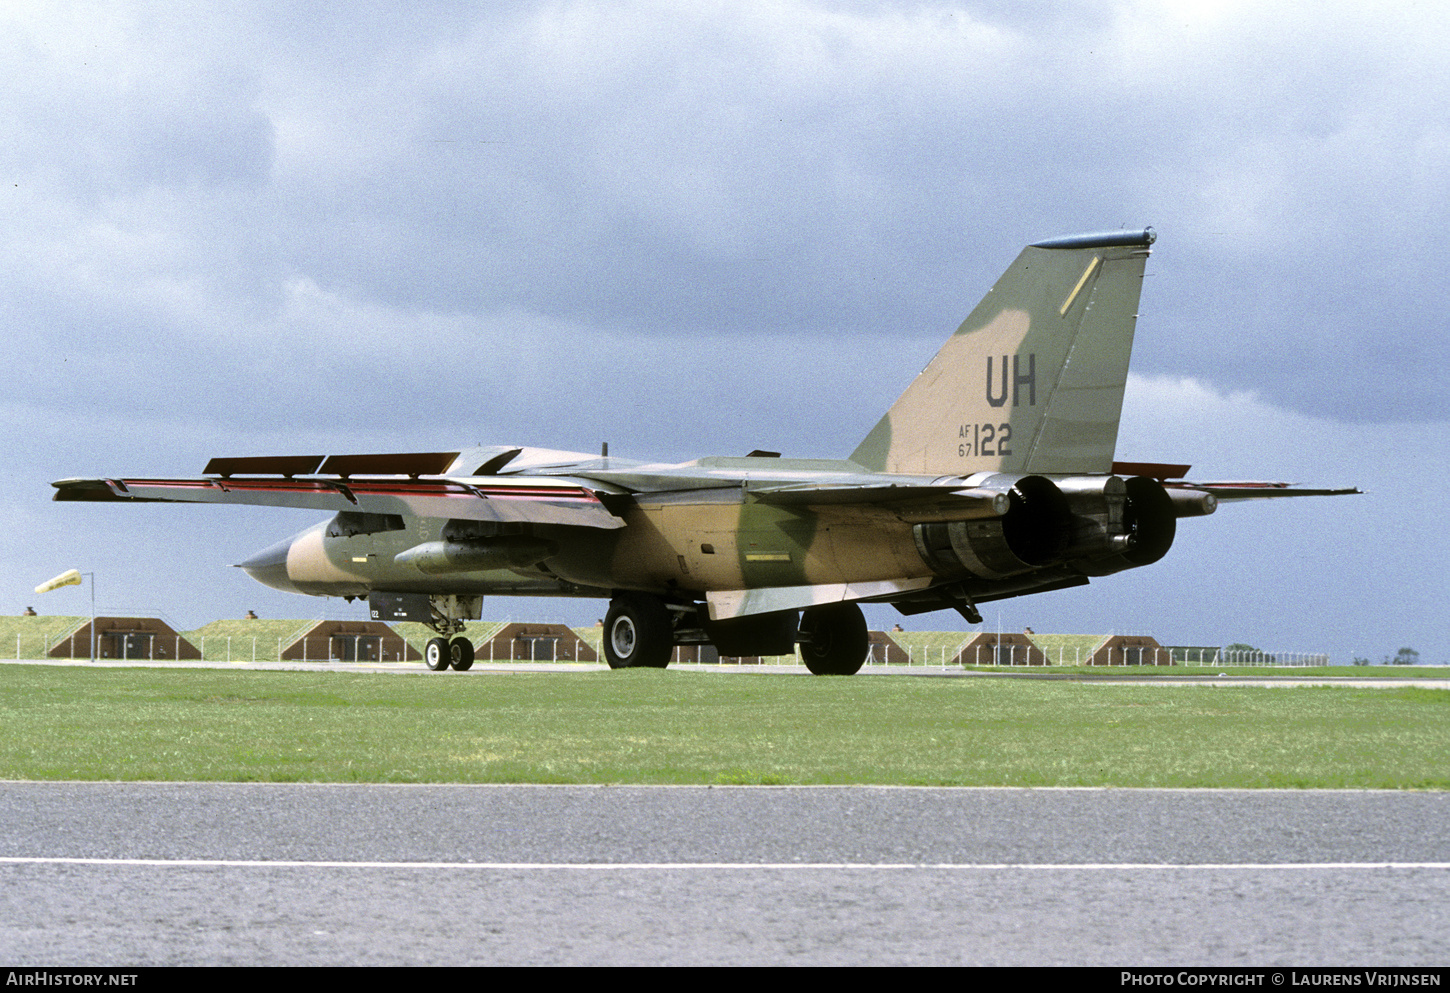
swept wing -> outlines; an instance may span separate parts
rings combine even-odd
[[[228,473],[188,478],[101,478],[61,480],[55,483],[57,501],[120,501],[263,505],[338,512],[353,512],[503,523],[507,522],[563,525],[605,529],[621,528],[624,523],[604,506],[598,495],[605,488],[562,479],[521,476],[424,477],[420,475],[362,476],[347,470],[369,471],[406,465],[417,455],[400,455],[391,463],[378,462],[376,456],[335,456],[326,460],[288,457],[259,459],[213,460],[207,468]],[[231,475],[234,470],[279,472],[296,468],[334,470],[332,475],[264,477]]]

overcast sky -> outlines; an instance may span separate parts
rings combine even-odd
[[[1162,563],[1073,590],[990,605],[988,622],[1043,631],[1137,631],[1174,643],[1228,643],[1382,658],[1405,644],[1446,663],[1450,367],[1445,311],[1450,209],[1450,8],[1437,4],[1355,2],[763,3],[51,3],[18,1],[0,7],[0,233],[5,343],[0,611],[88,612],[86,590],[33,595],[32,586],[69,567],[95,571],[100,608],[160,612],[185,628],[254,609],[266,616],[363,616],[363,609],[268,591],[227,566],[320,517],[286,510],[49,504],[51,479],[92,474],[195,475],[212,455],[451,449],[474,443],[520,443],[674,461],[767,448],[798,456],[844,457],[1026,243],[1061,234],[1152,224],[1159,233],[1144,289],[1119,458],[1193,463],[1198,478],[1261,478],[1364,487],[1366,496],[1232,507],[1181,525],[1179,542]],[[593,622],[605,604],[492,600],[485,613]],[[908,619],[910,627],[960,627],[945,613]]]

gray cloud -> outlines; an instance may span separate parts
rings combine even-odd
[[[1377,355],[1443,359],[1422,285],[1434,272],[1448,140],[1430,97],[1442,77],[1444,21],[1352,5],[1305,13],[1124,4],[1094,19],[1072,4],[1025,23],[996,11],[789,4],[697,9],[665,4],[515,6],[491,17],[389,20],[383,10],[293,36],[296,14],[262,8],[211,24],[140,14],[117,36],[97,29],[99,57],[75,78],[47,35],[17,44],[33,71],[20,129],[33,140],[12,154],[40,184],[34,207],[60,239],[36,283],[68,283],[76,308],[138,308],[145,326],[203,324],[183,306],[192,293],[213,313],[263,319],[289,278],[308,278],[327,290],[412,311],[491,315],[515,309],[648,334],[890,333],[929,342],[953,322],[1022,241],[1062,231],[1154,221],[1166,237],[1144,309],[1165,319],[1139,359],[1152,371],[1192,371],[1238,387],[1266,383],[1291,406],[1360,419],[1422,418],[1446,390],[1424,361],[1410,392]],[[1370,402],[1323,385],[1368,377]]]

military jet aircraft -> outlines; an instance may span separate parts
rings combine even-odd
[[[460,634],[488,594],[609,598],[603,641],[611,667],[667,666],[674,645],[713,643],[723,655],[799,654],[813,674],[853,674],[867,655],[867,629],[859,603],[891,603],[905,615],[951,608],[977,624],[981,602],[1081,586],[1094,578],[1155,563],[1170,550],[1178,518],[1210,515],[1223,500],[1359,492],[1292,488],[1282,483],[1186,481],[1188,466],[1114,462],[1116,440],[1145,263],[1155,236],[1151,229],[1056,238],[1028,246],[846,460],[795,459],[764,451],[664,465],[589,454],[505,445],[435,453],[217,458],[195,479],[69,479],[56,482],[55,500],[265,504],[334,512],[334,516],[239,563],[255,580],[281,590],[368,600],[375,619],[423,621],[437,632],[424,653],[430,669],[468,669],[473,645]]]

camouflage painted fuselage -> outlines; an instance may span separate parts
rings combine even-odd
[[[507,551],[509,541],[526,558],[537,551],[536,561],[491,562],[478,569],[457,568],[445,561],[418,563],[398,559],[411,549],[459,538],[456,521],[398,513],[391,530],[357,531],[335,521],[320,523],[262,554],[263,563],[248,566],[260,581],[314,595],[360,596],[376,589],[467,594],[602,595],[621,588],[702,600],[710,592],[899,580],[928,580],[933,574],[912,533],[916,523],[973,511],[956,493],[972,489],[962,479],[946,486],[939,477],[900,477],[890,480],[904,495],[926,486],[926,493],[887,506],[863,500],[812,505],[809,487],[828,487],[831,498],[838,501],[843,487],[859,487],[873,495],[883,478],[849,462],[755,458],[705,459],[674,467],[581,456],[575,465],[554,465],[538,473],[555,482],[591,488],[621,524],[610,529],[521,521],[474,526],[471,540]],[[975,502],[978,514],[993,512],[989,494]],[[805,486],[782,504],[782,489]],[[459,456],[463,463],[486,455],[486,451]],[[941,495],[953,496],[944,509]]]

